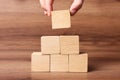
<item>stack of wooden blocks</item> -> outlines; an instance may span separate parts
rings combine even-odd
[[[88,70],[88,54],[86,53],[80,53],[79,44],[79,36],[77,35],[70,35],[64,36],[66,35],[61,35],[59,36],[42,36],[41,39],[41,52],[33,52],[32,56],[31,65],[32,72],[87,72]],[[68,14],[70,12],[68,11],[62,11],[64,14],[64,12]],[[68,23],[66,22],[66,24],[70,23],[70,20],[68,19]],[[55,17],[52,14],[53,18]],[[67,27],[70,26],[69,24]],[[71,15],[66,15],[69,16]],[[67,21],[67,20],[64,20],[66,21]],[[59,24],[58,22],[57,24]],[[56,26],[55,24],[54,26]],[[54,20],[53,21],[54,23]]]
[[[42,36],[41,39],[41,52],[34,52],[32,55],[32,71],[49,72],[49,71],[53,72],[55,71],[58,72],[87,72],[88,70],[87,71],[88,61],[88,57],[87,53],[81,54],[79,50],[79,36],[75,35],[73,36]]]

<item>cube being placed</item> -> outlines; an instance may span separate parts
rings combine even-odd
[[[68,10],[62,10],[58,11],[52,11],[52,29],[56,29],[65,28],[70,28],[71,26],[70,13],[70,11]]]
[[[88,70],[88,54],[86,53],[78,55],[69,55],[69,72],[87,72]]]
[[[60,44],[61,54],[79,54],[79,36],[75,35],[73,36],[60,36]]]
[[[60,47],[59,36],[42,36],[41,39],[41,50],[42,54],[60,54]]]
[[[50,69],[51,67],[50,71],[55,72],[68,72],[68,55],[51,55],[51,65]]]
[[[33,52],[31,58],[32,56],[31,61],[31,71],[36,72],[49,72],[50,71],[49,66],[50,68],[50,56],[48,55],[42,55],[42,53],[40,52]]]

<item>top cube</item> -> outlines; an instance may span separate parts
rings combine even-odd
[[[70,13],[70,11],[68,10],[61,10],[57,11],[52,11],[52,29],[57,29],[66,28],[70,28],[71,26]]]

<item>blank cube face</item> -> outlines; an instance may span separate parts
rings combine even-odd
[[[79,36],[60,36],[60,44],[61,50],[61,54],[79,54]]]
[[[68,72],[68,55],[51,55],[51,69],[49,69],[53,72]]]
[[[59,36],[42,36],[41,39],[41,50],[42,54],[60,54],[60,47]]]
[[[68,10],[61,10],[59,11],[52,11],[52,29],[66,28],[70,28],[71,26],[70,13],[70,11]]]
[[[88,54],[86,53],[87,54],[74,55],[69,55],[69,72],[87,72],[88,70]]]
[[[49,63],[50,59],[50,56],[48,55],[42,55],[41,52],[34,52],[32,55],[31,66],[31,70],[34,72],[47,72],[51,69],[49,69],[50,65],[50,61]]]

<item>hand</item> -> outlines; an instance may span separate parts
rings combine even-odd
[[[72,16],[81,8],[84,0],[74,0],[70,8],[70,12]]]
[[[54,0],[40,0],[41,7],[44,9],[44,14],[48,16],[52,15],[51,14],[52,9],[53,11],[53,4]],[[72,16],[73,15],[82,7],[83,1],[84,0],[74,0],[70,8],[70,12]]]

